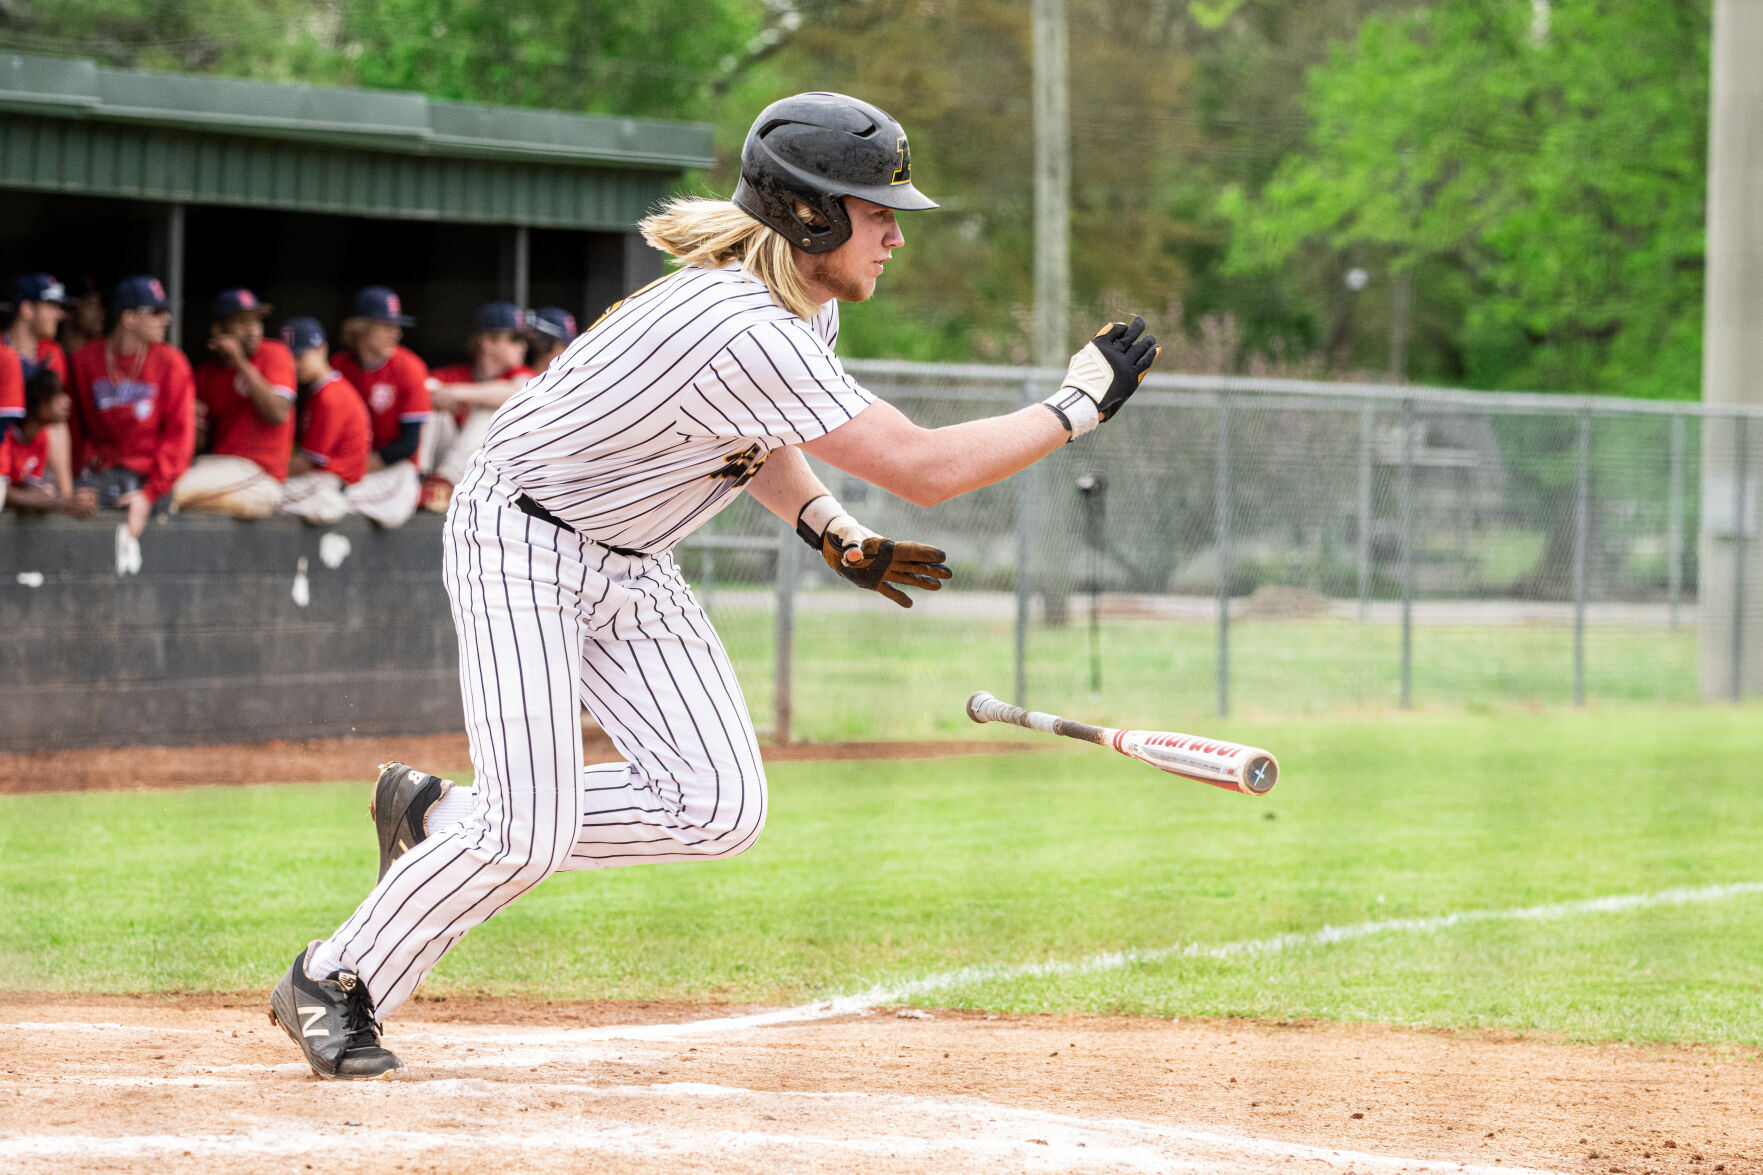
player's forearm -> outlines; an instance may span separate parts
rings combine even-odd
[[[234,369],[247,387],[254,411],[259,418],[270,425],[279,425],[285,421],[292,409],[292,401],[280,391],[252,364],[246,363]]]
[[[49,435],[49,454],[47,463],[51,480],[60,496],[64,498],[69,497],[73,492],[72,459],[72,445],[70,429],[65,425],[46,425]]]
[[[438,384],[433,390],[437,396],[437,402],[444,400],[448,405],[492,409],[498,408],[523,387],[527,381],[522,379],[500,379],[468,384]]]
[[[914,504],[928,507],[1011,476],[1061,447],[1071,436],[1057,416],[1042,405],[1033,405],[1014,413],[933,429],[920,428],[886,402],[878,401],[841,427],[802,446],[808,453]]]
[[[791,527],[795,527],[803,505],[829,492],[814,473],[801,453],[791,446],[772,452],[747,487],[749,493],[764,506]]]
[[[919,503],[929,506],[1002,480],[1024,469],[1059,449],[1070,440],[1070,433],[1046,407],[1035,404],[1008,415],[969,421],[924,432],[922,448],[915,454],[918,466],[913,475],[928,485],[936,500]]]

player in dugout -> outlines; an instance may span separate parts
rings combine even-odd
[[[368,286],[356,295],[352,315],[342,323],[340,349],[331,356],[332,366],[355,387],[368,408],[373,427],[373,448],[368,471],[350,497],[357,511],[389,529],[401,526],[417,510],[422,484],[418,466],[422,432],[431,415],[428,368],[421,358],[401,345],[403,328],[415,325],[415,320],[403,312],[400,296],[385,286]]]
[[[15,279],[11,293],[10,314],[4,339],[20,356],[27,379],[40,364],[53,368],[65,385],[69,377],[66,355],[55,339],[66,314],[67,293],[65,287],[52,275],[46,273],[23,274]]]
[[[195,392],[191,367],[181,351],[165,342],[170,310],[163,284],[155,277],[143,275],[126,278],[116,286],[110,303],[114,324],[109,334],[88,343],[72,356],[73,404],[70,426],[76,485],[94,490],[100,508],[126,509],[128,534],[139,538],[154,507],[190,465],[195,445]]]
[[[542,374],[558,356],[562,354],[579,334],[575,317],[566,310],[555,307],[544,307],[529,313],[527,317],[528,327],[527,339],[528,343],[527,365],[537,374]]]
[[[19,425],[26,413],[25,398],[25,383],[21,358],[15,350],[4,342],[0,340],[0,438]]]
[[[87,343],[105,334],[105,310],[99,285],[89,276],[83,275],[69,282],[69,299],[65,306],[65,316],[60,326],[59,347],[69,359]]]
[[[509,302],[498,301],[479,306],[472,315],[467,343],[468,362],[435,369],[429,384],[433,410],[424,438],[424,449],[433,456],[421,463],[431,472],[424,484],[421,503],[423,509],[445,513],[453,488],[464,474],[471,457],[482,443],[493,413],[535,373],[527,364],[526,313]]]
[[[96,494],[89,488],[73,489],[66,423],[73,407],[60,376],[53,368],[46,365],[37,367],[25,381],[25,414],[18,427],[6,429],[0,440],[0,480],[6,481],[5,507],[26,512],[58,512],[77,518],[88,518],[97,508]]]
[[[367,408],[353,387],[330,366],[324,329],[314,317],[294,317],[283,323],[282,338],[295,360],[299,391],[297,451],[292,455],[281,509],[314,524],[330,524],[353,511],[349,497],[365,476],[371,451],[372,425]]]
[[[226,514],[240,518],[267,518],[280,508],[294,436],[295,366],[291,352],[278,340],[264,338],[264,319],[274,309],[245,287],[221,291],[211,301],[208,349],[213,357],[195,370],[199,431],[207,435],[207,448],[172,488],[175,509]]]

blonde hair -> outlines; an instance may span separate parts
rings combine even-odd
[[[668,200],[659,210],[640,221],[638,227],[647,243],[669,254],[679,264],[717,268],[739,261],[743,270],[767,287],[777,304],[803,320],[812,319],[821,309],[796,262],[794,247],[781,235],[730,201],[688,197]],[[809,223],[826,223],[820,215],[799,202],[795,211]]]

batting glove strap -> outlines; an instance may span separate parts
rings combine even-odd
[[[1071,435],[1072,440],[1094,429],[1101,420],[1096,401],[1086,392],[1079,387],[1065,386],[1057,393],[1042,401],[1043,405],[1053,412]]]
[[[799,512],[796,528],[797,535],[812,549],[818,552],[821,548],[823,537],[832,521],[840,516],[849,517],[840,503],[829,494],[822,494],[805,503]]]

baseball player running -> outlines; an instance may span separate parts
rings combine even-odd
[[[500,409],[450,504],[445,531],[444,574],[454,616],[475,785],[467,790],[394,763],[383,770],[372,803],[383,851],[380,882],[339,929],[301,951],[271,996],[271,1011],[321,1078],[374,1079],[402,1067],[381,1042],[381,1027],[456,941],[556,871],[733,857],[754,844],[766,820],[766,785],[758,744],[728,658],[669,550],[745,490],[790,524],[844,579],[910,607],[902,587],[936,589],[950,574],[939,549],[876,535],[850,516],[810,471],[804,452],[925,507],[1005,478],[1112,417],[1137,387],[1158,352],[1141,321],[1106,327],[1074,357],[1061,389],[1038,406],[939,429],[922,429],[851,381],[834,355],[840,301],[866,301],[903,236],[895,212],[937,206],[913,186],[906,133],[884,110],[841,94],[808,93],[764,109],[747,136],[733,201],[676,199],[641,224],[646,239],[675,258],[678,270],[620,302]],[[585,705],[617,746],[622,761],[584,766],[578,709]]]

